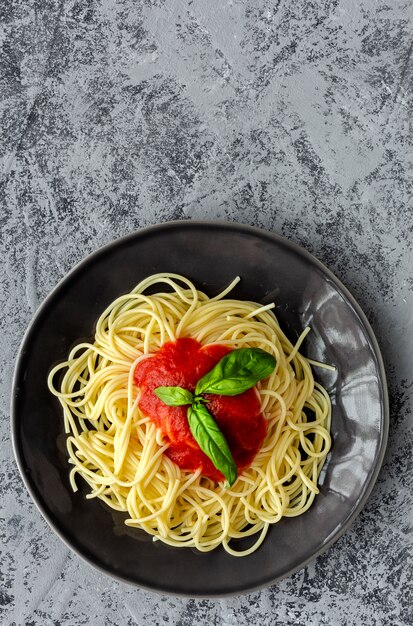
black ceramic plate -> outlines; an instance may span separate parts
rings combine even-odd
[[[213,596],[235,594],[266,586],[294,572],[330,546],[348,527],[363,506],[373,486],[383,459],[388,429],[388,402],[383,365],[378,346],[367,320],[354,299],[332,273],[306,251],[282,237],[247,226],[222,222],[189,222],[168,223],[139,231],[102,248],[74,268],[49,296],[40,308],[23,341],[15,373],[12,406],[12,422],[15,453],[25,484],[44,517],[67,545],[90,563],[111,575],[137,585],[162,592],[195,596]],[[243,279],[230,296],[265,303],[276,300],[276,313],[285,332],[293,342],[305,326],[313,328],[305,343],[304,352],[315,359],[336,365],[338,373],[317,369],[317,376],[330,392],[333,405],[332,434],[334,444],[320,478],[320,492],[310,510],[300,517],[283,520],[272,528],[262,546],[249,557],[233,558],[221,549],[206,554],[187,549],[174,549],[152,541],[142,532],[125,528],[122,515],[115,515],[98,500],[85,500],[86,490],[72,493],[69,483],[60,405],[49,393],[46,382],[48,373],[54,364],[65,359],[69,350],[80,338],[91,337],[96,320],[107,305],[119,295],[129,291],[143,278],[156,272],[174,272],[184,274],[209,295],[214,295],[239,274]]]

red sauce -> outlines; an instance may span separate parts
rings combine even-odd
[[[201,467],[202,474],[216,481],[224,480],[222,473],[216,469],[211,460],[204,454],[191,434],[186,416],[187,406],[177,407],[167,406],[152,391],[160,386],[179,386],[193,392],[199,379],[212,369],[217,362],[231,350],[223,345],[203,346],[192,338],[183,338],[165,344],[155,355],[140,362],[135,369],[134,380],[141,392],[139,403],[140,410],[153,421],[171,443],[166,452],[167,456],[182,469],[194,471]],[[262,444],[266,431],[266,423],[261,411],[257,392],[254,388],[233,397],[209,394],[203,396],[209,400],[207,407],[219,426],[227,441],[239,471],[249,466]]]

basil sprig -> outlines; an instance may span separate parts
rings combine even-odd
[[[238,395],[255,386],[257,382],[270,375],[275,369],[276,361],[274,357],[264,350],[257,348],[243,348],[229,352],[203,377],[197,383],[194,394],[178,386],[160,386],[153,391],[164,403],[170,406],[184,406],[188,404],[187,417],[190,430],[202,451],[210,458],[214,465],[226,478],[230,487],[234,483],[237,477],[237,467],[225,438],[216,422],[206,407],[207,400],[200,395],[205,393],[229,396]]]

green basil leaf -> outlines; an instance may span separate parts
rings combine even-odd
[[[154,389],[155,395],[159,398],[166,404],[169,406],[181,406],[191,404],[193,400],[193,394],[187,390],[184,389],[178,386],[161,386]]]
[[[233,351],[224,356],[204,377],[199,380],[196,386],[195,394],[208,393],[230,396],[237,395],[253,387],[257,382],[270,375],[275,370],[276,360],[272,355],[262,349],[256,348],[242,348]]]
[[[192,434],[203,452],[210,458],[214,465],[226,478],[230,486],[234,483],[238,475],[238,471],[227,442],[224,436],[216,422],[203,403],[196,401],[188,408],[187,416],[190,429]]]

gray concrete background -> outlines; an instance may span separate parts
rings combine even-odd
[[[2,144],[0,318],[1,534],[0,622],[5,625],[207,625],[412,625],[412,462],[413,148],[411,121],[413,108],[413,7],[410,0],[293,0],[192,0],[1,0],[1,140]],[[43,521],[22,485],[12,454],[9,429],[10,386],[16,352],[24,331],[42,299],[77,261],[104,243],[140,227],[166,220],[217,217],[262,226],[300,243],[326,263],[355,295],[372,323],[384,354],[391,396],[390,439],[384,465],[370,499],[351,529],[325,554],[303,570],[271,588],[239,598],[197,601],[159,596],[112,581],[73,556]]]

